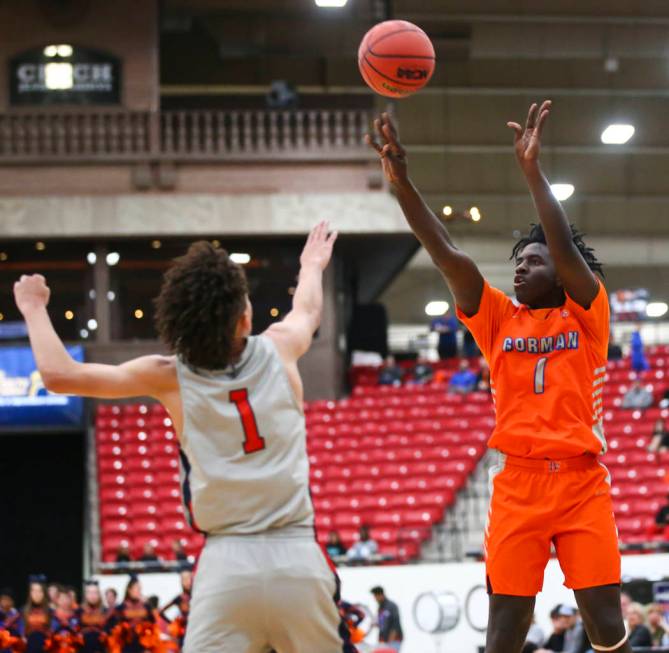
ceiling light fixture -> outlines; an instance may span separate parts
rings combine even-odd
[[[606,144],[621,145],[626,143],[631,139],[635,132],[635,127],[630,124],[611,124],[602,132],[601,137],[602,143]]]
[[[434,301],[430,301],[425,307],[425,313],[429,316],[439,316],[444,314],[448,311],[449,307],[449,303],[445,301],[436,300]]]
[[[572,184],[566,183],[553,183],[550,187],[553,194],[555,198],[559,201],[563,201],[568,199],[574,194],[575,188]]]

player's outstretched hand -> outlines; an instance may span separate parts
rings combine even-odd
[[[50,290],[44,277],[38,274],[32,275],[22,275],[19,281],[15,282],[13,289],[15,299],[17,306],[23,315],[32,310],[47,307],[50,296]]]
[[[382,113],[380,117],[373,122],[376,135],[367,134],[364,141],[378,153],[381,159],[384,174],[389,183],[395,185],[407,181],[408,175],[406,152],[399,140],[396,128],[388,113]]]
[[[535,169],[537,165],[540,151],[542,130],[546,120],[549,116],[553,101],[545,100],[540,107],[535,103],[532,104],[529,110],[525,127],[523,129],[520,124],[515,122],[508,122],[506,125],[514,131],[514,144],[516,157],[521,168],[525,172],[531,171]]]
[[[334,244],[337,238],[337,231],[329,232],[329,222],[324,220],[319,223],[311,230],[301,255],[300,262],[302,266],[317,265],[322,271],[326,268],[331,258]]]

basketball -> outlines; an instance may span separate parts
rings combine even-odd
[[[418,91],[428,83],[434,71],[435,65],[435,53],[434,48],[427,34],[417,26],[409,22],[401,20],[390,20],[378,24],[368,31],[361,42],[358,53],[358,62],[361,75],[371,89],[383,96],[398,98],[404,98]]]

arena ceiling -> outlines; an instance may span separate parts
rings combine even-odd
[[[456,221],[450,226],[457,237],[465,237],[475,257],[490,255],[484,245],[492,240],[500,246],[485,269],[500,285],[509,277],[501,254],[508,251],[515,235],[536,218],[512,155],[506,121],[523,117],[530,102],[548,97],[554,101],[554,112],[546,129],[543,162],[551,180],[574,184],[575,194],[564,203],[572,220],[595,239],[610,244],[609,284],[644,283],[658,297],[669,294],[668,262],[649,253],[649,244],[664,251],[669,250],[669,100],[669,4],[663,0],[471,0],[350,0],[343,9],[321,9],[311,0],[165,0],[162,21],[162,89],[164,102],[224,96],[262,94],[273,79],[291,80],[306,103],[374,102],[357,73],[354,56],[363,33],[374,23],[388,16],[410,20],[422,26],[434,41],[438,59],[437,70],[429,88],[414,97],[390,105],[399,120],[414,179],[436,212],[448,204],[457,212],[477,206],[483,216],[481,222]],[[420,254],[384,295],[395,321],[423,320],[423,295],[444,294],[442,281]],[[604,127],[613,122],[631,123],[637,129],[630,143],[620,146],[603,145],[600,137]],[[387,106],[385,101],[376,100],[377,109]],[[620,259],[621,244],[626,256]]]

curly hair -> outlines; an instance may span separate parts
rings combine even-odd
[[[570,226],[573,242],[592,271],[604,276],[603,271],[603,264],[598,260],[594,254],[594,250],[586,245],[584,241],[584,236],[572,223]],[[523,249],[528,245],[532,243],[540,243],[546,245],[547,243],[544,231],[541,224],[531,223],[529,234],[519,239],[514,246],[509,260],[514,260]]]
[[[213,247],[208,241],[199,241],[192,244],[185,255],[175,259],[165,275],[159,296],[155,299],[156,311],[156,328],[163,342],[189,366],[204,369],[222,369],[230,365],[236,326],[245,309],[248,286],[246,276],[242,267],[231,260],[226,250]]]

